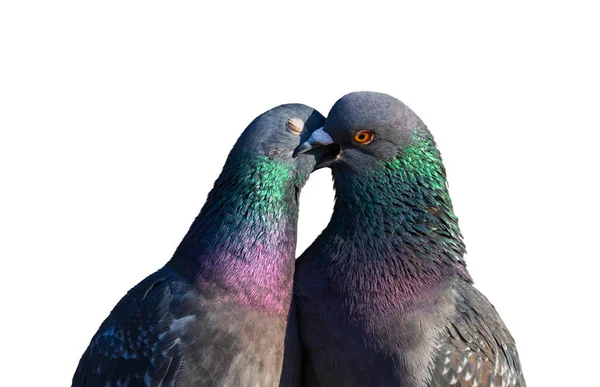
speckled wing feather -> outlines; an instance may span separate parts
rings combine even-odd
[[[487,299],[471,285],[461,281],[457,290],[458,294],[456,302],[456,317],[446,328],[440,344],[439,350],[434,361],[434,367],[430,387],[461,386],[510,387],[515,386],[522,387],[526,386],[514,340],[495,309]]]
[[[144,280],[128,292],[114,309],[98,330],[81,359],[73,379],[73,386],[175,386],[178,371],[181,367],[184,321],[178,320],[171,309],[183,283],[174,279],[175,275],[162,269]]]

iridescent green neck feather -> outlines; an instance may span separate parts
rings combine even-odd
[[[359,244],[357,251],[368,252],[361,257],[357,256],[356,260],[367,260],[385,256],[399,256],[405,259],[418,259],[429,260],[452,265],[462,260],[465,249],[448,191],[445,172],[441,157],[433,139],[425,127],[421,127],[413,133],[411,142],[397,154],[393,160],[380,162],[376,167],[369,166],[362,170],[345,171],[342,167],[334,172],[337,199],[330,227],[338,227],[337,233],[343,235],[344,239]]]
[[[236,153],[230,156],[205,205],[177,250],[173,259],[173,263],[186,262],[180,267],[192,268],[199,286],[210,287],[216,292],[227,294],[227,298],[254,308],[265,308],[278,313],[287,311],[293,274],[298,208],[296,193],[298,181],[292,164],[274,160],[266,156]]]

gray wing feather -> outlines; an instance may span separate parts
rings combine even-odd
[[[459,386],[466,386],[525,387],[526,385],[521,368],[519,358],[514,340],[492,304],[478,291],[471,285],[465,282],[459,285],[456,303],[456,317],[446,328],[441,339],[439,349],[434,360],[434,367],[430,387],[439,387],[452,385]]]
[[[72,386],[172,386],[176,383],[177,373],[181,366],[182,354],[180,332],[171,328],[175,318],[171,312],[171,304],[175,297],[169,283],[172,278],[169,274],[160,271],[148,277],[127,293],[100,327],[83,355],[73,378]]]

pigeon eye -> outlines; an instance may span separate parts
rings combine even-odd
[[[291,133],[296,134],[298,135],[302,133],[304,127],[304,123],[300,118],[294,117],[290,117],[286,123],[286,127]]]
[[[354,139],[355,142],[361,145],[366,145],[370,143],[373,139],[374,137],[373,132],[366,130],[361,130],[355,134]]]

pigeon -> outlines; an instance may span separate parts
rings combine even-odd
[[[286,104],[268,111],[256,118],[238,139],[202,209],[172,257],[166,265],[131,289],[119,302],[97,331],[80,361],[72,381],[72,386],[277,386],[281,375],[285,333],[292,292],[298,217],[299,193],[318,160],[316,153],[294,155],[294,149],[316,129],[324,125],[324,117],[315,109],[299,104]]]
[[[313,386],[333,387],[370,386],[526,386],[515,342],[493,305],[474,287],[463,258],[465,247],[449,194],[444,166],[432,135],[418,116],[403,103],[389,95],[371,92],[355,92],[342,97],[332,108],[324,126],[316,131],[297,149],[298,153],[309,154],[319,148],[328,149],[315,168],[331,167],[336,193],[336,200],[332,217],[327,227],[297,261],[294,281],[294,308],[291,312],[286,341],[286,361],[282,380],[291,385]]]

